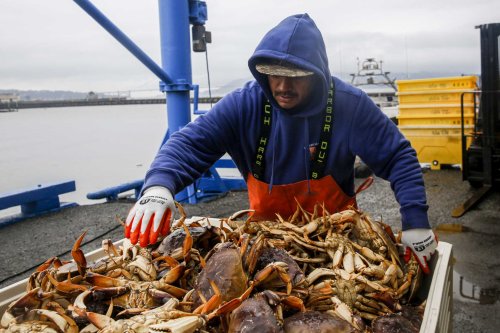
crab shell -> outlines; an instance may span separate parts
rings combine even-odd
[[[274,312],[269,303],[265,297],[253,297],[253,298],[245,300],[238,308],[231,313],[228,333],[243,332],[255,332],[259,331],[272,333],[283,332],[283,329],[278,324],[278,322]]]
[[[203,301],[199,296],[198,292],[202,294],[205,299],[209,299],[215,294],[209,281],[213,281],[220,290],[222,297],[222,301],[228,301],[241,296],[247,288],[247,276],[244,270],[239,249],[233,243],[229,242],[220,244],[217,250],[209,259],[198,277],[195,288],[196,292],[193,295],[194,308],[200,306]]]
[[[390,315],[381,316],[372,321],[372,325],[371,325],[373,333],[388,333],[392,332],[409,333],[418,333],[419,329],[414,326],[411,321],[401,315],[397,314],[388,314]]]
[[[293,285],[296,286],[300,284],[304,281],[305,277],[301,269],[295,261],[290,256],[285,250],[276,248],[269,247],[264,249],[260,254],[259,258],[257,262],[257,270],[262,269],[269,264],[275,262],[283,262],[287,264],[287,273]],[[270,287],[283,286],[283,282],[278,279],[274,279],[266,282],[265,286]]]
[[[349,324],[348,322],[336,316],[321,312],[315,311],[309,311],[307,312],[300,312],[285,319],[284,326],[285,332],[289,333],[312,332],[326,332],[349,333],[360,332]]]

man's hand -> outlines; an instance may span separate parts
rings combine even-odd
[[[432,230],[432,229],[417,228],[403,231],[401,241],[405,246],[405,260],[409,260],[410,251],[413,252],[423,270],[427,274],[431,272],[428,265],[428,261],[433,253],[434,253],[437,246],[437,238]],[[407,255],[409,259],[406,259]]]
[[[175,204],[172,193],[166,188],[161,186],[155,186],[146,190],[141,198],[136,202],[134,206],[130,211],[126,220],[125,231],[125,237],[130,239],[133,244],[136,244],[138,240],[141,247],[145,247],[150,244],[154,244],[157,240],[159,235],[166,236],[169,232],[173,214],[176,210]]]

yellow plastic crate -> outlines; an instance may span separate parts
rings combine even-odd
[[[453,165],[462,163],[461,126],[451,125],[421,126],[414,126],[399,126],[400,130],[410,142],[417,154],[417,157],[420,163],[429,163],[432,169],[440,169],[442,165]],[[472,133],[473,126],[465,126],[465,134]],[[466,147],[470,146],[472,138],[467,139]]]
[[[460,89],[468,90],[477,88],[477,76],[461,76],[459,77],[449,77],[435,78],[425,79],[403,80],[396,80],[397,90],[400,92],[413,92],[417,91],[440,90],[462,90]]]
[[[400,126],[413,125],[451,125],[460,126],[462,122],[460,116],[452,115],[434,115],[412,116],[407,116],[400,113],[398,117],[398,123]],[[470,125],[474,125],[474,120],[473,116],[464,117],[464,125],[468,126]]]
[[[426,137],[430,138],[444,136],[454,136],[461,137],[461,125],[400,125],[398,127],[402,133],[406,136],[419,137]],[[463,127],[466,134],[471,133],[473,129],[473,125],[468,125]]]
[[[411,117],[420,117],[435,116],[439,115],[444,116],[453,116],[460,117],[461,113],[461,108],[460,104],[437,104],[439,105],[431,104],[407,104],[401,105],[401,103],[398,107],[400,116]],[[464,117],[469,117],[474,115],[474,104],[469,104],[464,104]]]
[[[399,92],[397,93],[399,100],[400,105],[409,104],[457,104],[459,107],[461,103],[461,95],[466,91],[463,101],[470,104],[474,103],[475,96],[471,93],[475,90],[449,90],[447,91],[437,90],[435,91],[407,92]]]

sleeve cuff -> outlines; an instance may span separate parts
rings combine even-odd
[[[400,211],[402,216],[402,230],[414,229],[417,228],[423,228],[430,229],[431,227],[429,221],[427,212],[428,208],[427,204],[422,206],[415,206],[403,208],[402,207]]]

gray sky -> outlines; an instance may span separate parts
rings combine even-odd
[[[496,0],[392,0],[388,1],[288,0],[207,0],[208,12],[207,30],[212,32],[213,43],[209,45],[210,74],[213,86],[219,86],[231,81],[249,77],[247,61],[262,36],[287,15],[306,12],[313,18],[323,34],[326,44],[332,73],[356,71],[356,58],[374,57],[384,61],[384,70],[394,72],[423,72],[480,73],[479,31],[473,27],[479,24],[500,22],[500,1]],[[0,0],[0,89],[67,90],[105,92],[123,90],[158,89],[158,79],[71,0]],[[160,65],[160,46],[157,1],[147,0],[93,0],[92,3],[102,11],[152,58]],[[206,87],[205,55],[193,54],[193,82]]]

